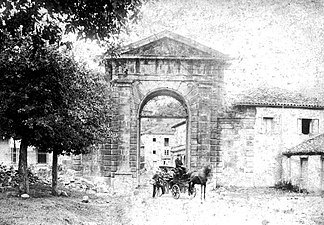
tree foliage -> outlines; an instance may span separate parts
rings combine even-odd
[[[101,137],[100,132],[106,133],[107,129],[104,125],[108,123],[108,119],[111,111],[109,107],[109,93],[108,86],[101,75],[88,72],[74,61],[66,50],[60,50],[55,46],[39,48],[36,52],[31,48],[32,44],[32,40],[28,38],[22,39],[18,42],[9,38],[2,50],[1,58],[0,73],[4,75],[0,77],[0,98],[2,103],[0,107],[1,116],[0,119],[0,126],[5,136],[19,138],[23,138],[28,140],[28,145],[43,147],[47,149],[54,145],[53,135],[59,139],[59,144],[55,147],[60,149],[60,154],[69,149],[74,152],[87,146],[94,140],[98,141]],[[64,139],[80,140],[76,143]]]
[[[78,33],[79,37],[103,40],[107,40],[112,36],[119,33],[125,26],[128,21],[136,20],[142,3],[142,0],[97,0],[91,1],[69,0],[70,1],[62,0],[8,0],[1,2],[0,7],[2,10],[0,17],[0,30],[5,28],[11,33],[15,33],[17,28],[22,27],[22,33],[24,34],[33,32],[34,34],[51,42],[55,41],[62,31],[60,24],[64,25],[65,32],[69,32]]]

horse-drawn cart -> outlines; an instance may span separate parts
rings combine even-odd
[[[201,185],[200,191],[201,189],[201,199],[204,198],[205,200],[206,186],[207,180],[211,172],[211,167],[208,165],[203,167],[200,171],[192,171],[179,173],[179,169],[169,166],[160,166],[162,178],[162,182],[161,183],[165,190],[166,195],[171,189],[171,193],[174,198],[177,199],[180,197],[180,193],[184,193],[188,192],[188,195],[192,198],[196,196],[196,189],[194,186],[196,183]]]
[[[184,193],[188,192],[188,193],[191,197],[195,197],[196,195],[196,190],[193,186],[191,194],[189,191],[189,176],[188,174],[184,174],[180,175],[177,169],[171,166],[160,166],[159,168],[163,171],[164,171],[162,178],[163,178],[163,185],[167,194],[170,190],[172,195],[176,200],[180,197],[180,193]]]

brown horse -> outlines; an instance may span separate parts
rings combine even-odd
[[[200,184],[201,186],[201,200],[202,198],[202,193],[204,193],[204,198],[205,200],[206,186],[207,180],[211,172],[211,166],[209,165],[206,166],[205,165],[201,171],[195,171],[190,173],[189,184],[189,193],[191,194],[193,193],[193,189],[195,184]]]

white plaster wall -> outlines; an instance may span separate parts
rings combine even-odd
[[[0,140],[0,164],[2,164],[8,166],[12,166],[17,169],[18,168],[19,156],[20,141],[16,141],[17,155],[17,159],[16,163],[12,163],[11,158],[11,150],[14,146],[14,144],[12,139],[9,140],[7,139],[3,140]],[[37,163],[37,152],[35,148],[33,147],[28,147],[27,152],[27,162],[29,167],[32,167],[37,170],[37,169],[44,168],[50,168],[52,164],[52,153],[47,153],[47,162],[48,163],[44,164]],[[61,164],[65,159],[65,161],[70,159],[70,156],[59,156],[58,163]]]
[[[309,138],[324,132],[324,113],[320,110],[293,108],[281,108],[257,107],[256,114],[255,131],[254,154],[253,159],[254,163],[255,183],[258,184],[258,183],[269,186],[269,185],[273,185],[281,179],[283,175],[282,161],[283,157],[281,153],[288,148],[294,147]],[[319,126],[318,133],[306,135],[302,134],[298,129],[297,120],[300,118],[319,119]],[[272,134],[262,132],[262,121],[263,117],[274,117],[274,129]],[[292,170],[296,173],[296,166],[292,166]],[[295,161],[291,164],[295,165]],[[294,179],[297,179],[297,175]]]
[[[306,189],[311,192],[320,193],[324,190],[323,189],[321,181],[323,174],[321,167],[321,157],[320,155],[316,155],[308,156],[305,155],[301,156],[297,155],[295,156],[291,156],[290,159],[290,166],[291,164],[290,175],[289,172],[289,159],[285,160],[283,165],[285,166],[284,174],[286,181],[291,181],[293,185],[297,185],[298,187],[302,189]],[[308,159],[308,166],[306,170],[307,172],[307,179],[305,183],[303,185],[301,182],[301,163],[300,161],[301,157],[307,157]]]
[[[164,152],[167,148],[168,149],[170,154],[171,146],[174,145],[174,137],[173,135],[163,134],[145,134],[141,136],[141,140],[144,146],[144,151],[145,165],[146,169],[151,170],[156,170],[158,166],[163,165],[163,161],[162,159],[164,156]],[[164,138],[169,138],[169,146],[164,146]],[[156,138],[156,142],[153,142],[153,138]],[[156,154],[153,154],[153,150],[156,150]]]

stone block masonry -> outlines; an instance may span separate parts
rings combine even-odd
[[[217,126],[214,130],[215,134],[213,135],[214,139],[211,139],[212,147],[216,154],[216,158],[220,158],[222,162],[219,164],[218,169],[222,172],[219,181],[219,185],[253,186],[253,181],[251,181],[251,174],[254,170],[254,153],[253,155],[254,147],[254,134],[253,136],[254,129],[255,117],[245,114],[239,114],[235,115],[235,112],[229,112],[228,116],[224,115],[218,119]]]

